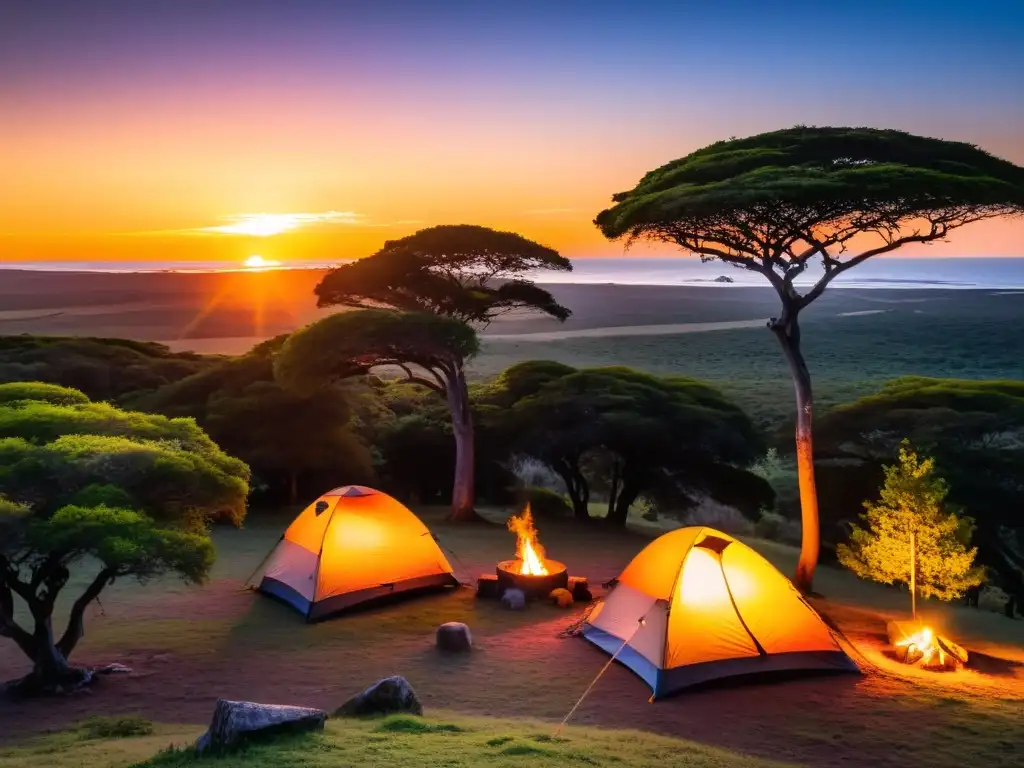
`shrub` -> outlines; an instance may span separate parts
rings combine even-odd
[[[754,527],[754,535],[760,538],[790,544],[800,544],[802,532],[800,522],[790,519],[778,513],[764,510]]]
[[[708,497],[701,497],[695,507],[686,513],[681,519],[683,526],[693,526],[704,525],[734,535],[752,535],[754,531],[754,523],[733,507],[723,505]]]
[[[561,494],[544,488],[531,487],[524,490],[521,494],[521,503],[524,505],[528,503],[534,516],[544,518],[572,516],[572,508],[567,498]]]

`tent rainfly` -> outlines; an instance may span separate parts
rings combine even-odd
[[[703,682],[734,676],[793,670],[859,671],[818,614],[783,575],[755,551],[726,534],[704,527],[686,527],[664,534],[644,548],[625,569],[585,623],[581,635],[631,669],[652,688],[655,699]]]
[[[425,524],[402,504],[384,493],[361,486],[345,486],[327,492],[302,512],[287,529],[267,560],[259,590],[284,601],[305,615],[308,621],[315,621],[365,602],[395,594],[459,585],[449,563]]]

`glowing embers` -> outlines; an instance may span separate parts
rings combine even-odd
[[[936,633],[929,627],[913,622],[900,622],[892,621],[887,627],[889,639],[898,660],[904,663],[935,671],[955,671],[967,663],[968,657],[966,650],[947,638]]]

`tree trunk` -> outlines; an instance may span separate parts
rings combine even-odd
[[[578,465],[574,466],[569,461],[561,461],[552,467],[564,482],[573,508],[574,519],[578,521],[590,521],[589,507],[590,489],[586,479],[579,470]]]
[[[456,452],[455,472],[452,495],[452,509],[448,519],[451,521],[464,522],[481,520],[475,510],[475,497],[474,486],[475,480],[474,431],[470,407],[467,381],[461,363],[455,366],[453,375],[447,377],[446,394],[451,413]]]
[[[55,641],[52,623],[52,617],[56,596],[67,579],[66,569],[55,570],[44,595],[34,592],[35,585],[6,581],[0,584],[0,636],[12,637],[33,664],[32,673],[10,684],[9,691],[21,695],[33,695],[41,693],[68,692],[89,682],[92,675],[88,670],[71,666],[68,661],[71,653],[84,635],[84,613],[87,607],[113,579],[114,572],[106,568],[102,569],[72,606],[66,628],[59,641]],[[29,608],[34,624],[32,633],[21,628],[13,619],[12,591],[16,591]]]
[[[288,470],[289,478],[289,499],[290,505],[296,505],[298,498],[298,473],[295,469],[291,468]]]
[[[610,484],[607,510],[606,517],[610,519],[613,515],[615,507],[616,500],[619,493],[620,469],[619,462],[615,460],[612,467],[612,476]]]
[[[819,557],[820,541],[820,524],[814,471],[812,426],[813,410],[813,400],[810,375],[800,349],[800,333],[796,310],[784,306],[783,318],[771,322],[769,326],[780,342],[794,382],[797,409],[795,434],[797,467],[801,508],[802,538],[800,555],[793,583],[801,592],[808,593],[812,591],[814,574]]]
[[[607,517],[605,522],[617,526],[622,527],[626,524],[630,508],[639,496],[641,488],[639,484],[632,482],[626,477],[622,477],[619,491],[617,496],[614,500],[614,507]]]

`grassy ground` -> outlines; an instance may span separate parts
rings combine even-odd
[[[582,605],[566,612],[538,603],[523,612],[509,612],[462,589],[307,625],[290,608],[239,588],[278,537],[284,521],[254,519],[244,531],[217,530],[219,557],[211,583],[198,589],[162,580],[142,588],[130,582],[114,584],[88,616],[87,635],[75,658],[81,663],[125,662],[134,674],[107,678],[91,694],[58,701],[0,704],[0,743],[21,743],[0,752],[0,765],[112,765],[147,759],[160,748],[193,739],[220,697],[334,708],[365,685],[392,673],[409,677],[434,723],[449,723],[464,729],[393,733],[374,730],[381,724],[332,724],[326,736],[287,744],[267,764],[440,764],[432,756],[441,748],[452,765],[573,763],[631,765],[663,763],[689,742],[734,753],[692,752],[696,765],[760,764],[756,760],[784,760],[803,765],[1019,765],[1015,745],[1024,743],[1024,625],[990,613],[928,603],[922,608],[928,620],[967,645],[975,668],[952,676],[916,672],[887,659],[882,652],[885,619],[906,614],[906,595],[855,580],[849,573],[822,567],[815,585],[827,597],[814,603],[845,631],[866,674],[715,688],[648,704],[649,690],[624,667],[611,666],[576,713],[569,743],[536,741],[566,714],[608,659],[580,638],[559,639],[558,633],[582,615]],[[541,538],[550,554],[596,585],[616,575],[649,539],[643,533],[540,521]],[[441,510],[424,510],[424,519],[452,552],[457,575],[468,581],[513,554],[514,538],[501,526],[452,526],[441,523]],[[118,741],[82,737],[81,729],[25,744],[43,729],[62,729],[89,716],[137,716],[161,723],[152,734]],[[468,622],[476,645],[470,657],[441,658],[432,647],[435,626],[449,620]],[[0,643],[0,680],[25,672],[25,662],[10,643]],[[796,551],[782,545],[752,542],[786,573],[793,567]],[[599,728],[607,742],[583,734]],[[506,753],[503,748],[517,744],[524,754]],[[503,738],[514,739],[496,746],[486,742]]]
[[[269,743],[253,744],[237,755],[209,760],[198,760],[187,747],[171,746],[191,743],[203,729],[157,725],[149,735],[96,739],[83,727],[37,738],[30,744],[0,751],[0,768],[17,765],[21,768],[108,767],[133,765],[167,767],[209,763],[226,768],[234,766],[339,766],[388,767],[398,765],[433,766],[491,766],[498,768],[517,766],[614,765],[624,768],[671,765],[698,768],[765,768],[786,764],[753,758],[691,742],[634,731],[568,727],[555,736],[551,723],[490,719],[441,714],[424,718],[397,716],[376,720],[330,720],[324,733],[282,738]]]

